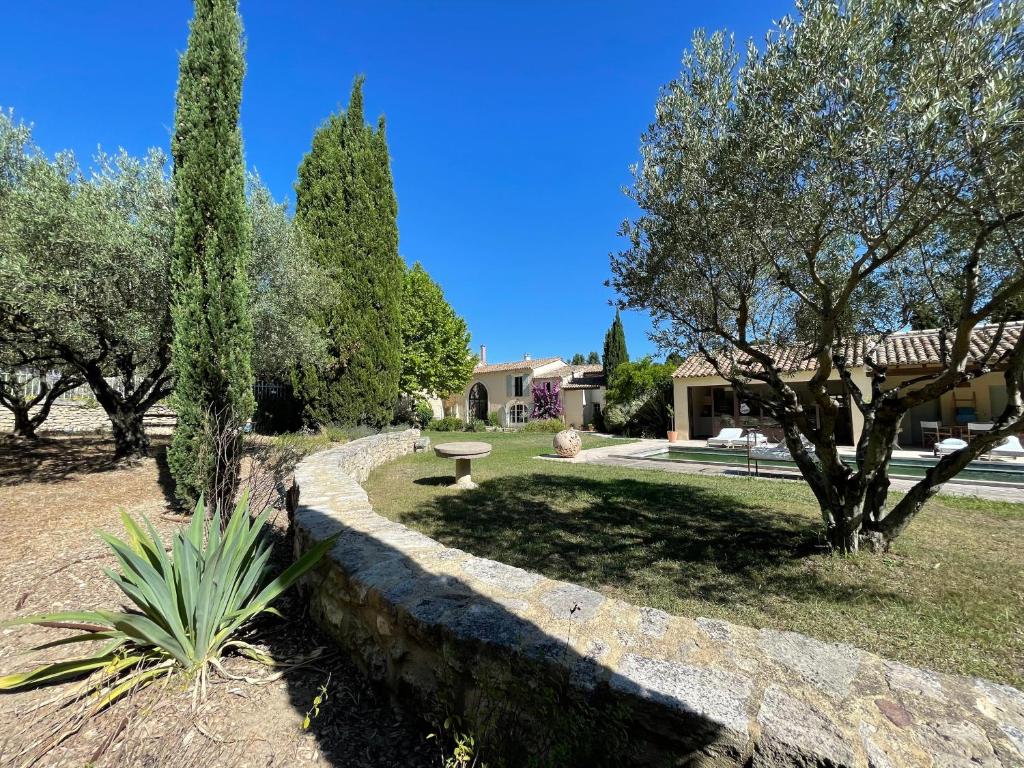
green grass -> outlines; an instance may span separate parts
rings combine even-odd
[[[432,452],[405,457],[374,472],[366,485],[376,510],[454,547],[599,590],[603,593],[677,614],[718,618],[746,625],[798,631],[829,641],[841,641],[912,664],[1024,686],[1024,505],[942,496],[934,499],[886,555],[837,556],[824,550],[820,513],[807,487],[797,482],[678,474],[628,468],[546,462],[533,457],[550,451],[551,435],[431,434],[433,441],[484,440],[495,446],[490,457],[473,463],[477,491],[452,491],[453,461],[436,458]],[[584,448],[612,442],[584,436]]]

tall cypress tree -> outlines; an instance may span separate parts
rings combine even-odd
[[[627,350],[624,329],[618,309],[614,321],[605,336],[603,362],[605,375],[610,378],[621,363],[628,362],[629,358]]]
[[[253,379],[251,364],[252,328],[247,306],[247,263],[250,235],[244,188],[244,165],[239,120],[244,64],[241,22],[235,0],[196,0],[187,49],[181,59],[172,150],[177,204],[172,260],[173,363],[178,376],[174,400],[179,419],[167,457],[179,499],[191,504],[204,492],[211,503],[226,508],[237,490],[242,441],[241,427],[254,410]]]
[[[383,117],[375,130],[364,122],[362,89],[363,77],[354,80],[348,109],[330,117],[314,134],[312,146],[298,169],[296,219],[304,232],[312,255],[319,263],[328,277],[316,315],[328,346],[329,365],[317,367],[305,366],[295,373],[295,391],[303,402],[306,421],[313,424],[358,423],[380,426],[391,419],[398,396],[401,367],[401,295],[405,267],[398,253],[397,209]]]

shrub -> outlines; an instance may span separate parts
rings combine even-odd
[[[670,428],[672,423],[668,409],[672,401],[672,382],[673,364],[653,362],[649,356],[634,362],[626,362],[619,365],[610,380],[607,393],[608,406],[604,415],[605,425],[608,431],[633,435],[661,436]]]
[[[482,432],[487,431],[488,422],[477,419],[473,419],[465,424],[465,432]]]
[[[422,429],[434,418],[433,413],[433,409],[426,400],[419,399],[416,404],[413,424],[418,428]]]
[[[531,415],[531,419],[552,419],[561,416],[563,412],[559,384],[546,382],[532,384],[531,391],[533,405]]]
[[[528,422],[523,426],[521,431],[529,433],[556,433],[566,428],[560,419],[554,418],[549,419],[542,419],[532,420]]]
[[[409,425],[422,429],[434,418],[432,409],[428,401],[421,397],[402,396],[398,399],[393,416],[392,425]]]
[[[500,411],[493,411],[488,414],[487,423],[494,427],[502,427],[501,419]]]
[[[454,417],[447,417],[440,419],[433,419],[428,424],[428,429],[433,431],[444,432],[451,432],[462,431],[464,428],[464,423],[460,418]]]
[[[264,531],[272,506],[255,518],[250,517],[247,495],[243,497],[222,529],[220,512],[215,511],[207,526],[203,499],[198,502],[190,526],[175,532],[170,550],[144,515],[145,530],[125,513],[121,513],[128,541],[100,533],[120,564],[121,572],[107,571],[109,577],[136,607],[133,612],[81,611],[23,617],[7,622],[3,626],[34,624],[81,631],[76,637],[58,639],[55,644],[101,640],[105,643],[95,655],[44,665],[28,672],[0,676],[0,692],[94,675],[85,688],[94,695],[96,712],[129,692],[170,674],[183,673],[192,678],[194,699],[204,695],[210,666],[219,666],[219,659],[231,648],[264,662],[271,659],[234,635],[258,615],[271,610],[270,603],[316,564],[333,545],[337,536],[321,541],[274,579],[267,565],[272,546]]]

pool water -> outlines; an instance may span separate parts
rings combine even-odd
[[[671,447],[666,450],[645,456],[646,460],[675,461],[708,464],[722,464],[747,469],[747,451],[696,447]],[[1024,463],[1018,464],[996,462],[974,461],[949,482],[963,483],[982,482],[1024,486]],[[923,457],[919,458],[894,457],[889,464],[890,476],[912,479],[922,477],[928,469],[936,463],[937,459]],[[786,470],[799,473],[795,461],[782,459],[766,459],[758,456],[757,467],[761,469]],[[751,470],[755,460],[751,456]]]

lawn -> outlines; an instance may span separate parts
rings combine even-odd
[[[448,488],[453,472],[452,462],[427,453],[409,456],[375,471],[366,485],[377,512],[424,532],[450,546],[600,590],[607,595],[677,614],[718,618],[751,626],[800,631],[825,640],[845,642],[911,664],[1024,686],[1024,505],[942,496],[932,501],[888,554],[847,557],[829,554],[823,547],[820,513],[809,491],[801,482],[675,474],[650,470],[541,461],[534,457],[550,451],[551,435],[488,434],[471,436],[431,433],[433,442],[482,438],[495,446],[490,458],[474,462],[473,477],[480,489],[460,492]],[[599,439],[584,436],[584,448],[602,444]]]

